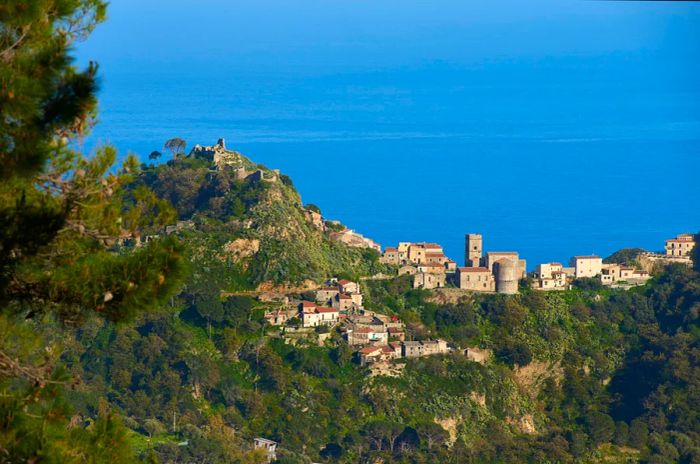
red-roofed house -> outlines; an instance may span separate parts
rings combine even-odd
[[[303,327],[314,327],[322,325],[333,325],[338,322],[339,312],[336,308],[320,307],[315,306],[308,306],[303,308],[300,312]],[[302,302],[301,307],[304,302]]]
[[[346,279],[342,279],[337,282],[340,292],[348,294],[356,293],[360,293],[359,284]]]

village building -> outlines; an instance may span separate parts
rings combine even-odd
[[[575,278],[590,278],[602,274],[602,258],[594,255],[589,256],[575,256],[571,258],[570,265],[575,268]]]
[[[442,340],[430,340],[426,341],[412,341],[402,342],[402,356],[408,358],[414,358],[439,354],[444,354],[449,352],[449,348],[446,341]]]
[[[265,450],[266,454],[267,462],[270,463],[276,460],[277,457],[276,454],[278,443],[274,441],[264,438],[258,437],[254,439],[254,449],[261,449]]]
[[[326,307],[318,306],[311,302],[303,301],[299,305],[299,313],[303,327],[315,327],[323,325],[335,325],[338,321],[339,313],[338,309]]]
[[[554,262],[552,263],[544,263],[537,266],[533,276],[532,288],[540,290],[562,290],[568,288],[568,284],[566,271],[561,263]]]
[[[286,324],[287,322],[298,314],[298,311],[293,310],[284,310],[280,309],[273,311],[269,311],[264,314],[264,319],[269,324],[273,326],[280,326]]]
[[[401,353],[400,348],[392,344],[387,344],[389,345],[364,347],[358,351],[359,360],[361,366],[365,366],[369,364],[380,362],[384,362],[401,357]]]
[[[350,229],[346,229],[336,232],[330,232],[329,237],[333,240],[343,243],[351,247],[372,249],[378,252],[381,252],[381,246],[374,241]]]
[[[400,268],[399,267],[398,276],[405,275],[415,275],[418,271],[416,267],[411,265],[405,265]]]
[[[665,252],[666,256],[675,257],[681,257],[690,256],[695,245],[695,239],[693,235],[685,233],[687,234],[681,234],[672,239],[666,240],[665,245]]]
[[[629,284],[642,284],[651,278],[651,276],[646,270],[639,270],[632,267],[620,265],[615,263],[603,264],[600,277],[602,285],[612,285],[624,283]]]
[[[315,299],[317,303],[324,305],[328,305],[332,304],[333,299],[341,292],[337,286],[327,287],[323,287],[315,291]]]
[[[346,332],[347,343],[352,346],[365,345],[380,345],[387,344],[389,340],[389,334],[384,327],[356,326],[352,327],[349,327]]]
[[[360,289],[359,284],[346,279],[342,279],[337,282],[338,287],[340,292],[348,294],[356,293],[360,293]]]
[[[387,264],[398,265],[402,263],[402,262],[398,248],[392,247],[387,247],[382,254],[379,261],[382,263]]]
[[[456,275],[456,280],[457,286],[461,289],[469,290],[479,292],[496,292],[496,284],[494,275],[488,268],[482,267],[458,267]]]
[[[388,327],[387,330],[389,338],[392,341],[404,341],[405,339],[405,332],[403,328],[395,327]]]
[[[440,273],[426,272],[419,272],[415,274],[413,282],[413,288],[419,288],[428,289],[441,288],[445,287],[446,283],[446,275],[444,272]]]
[[[351,295],[344,293],[337,293],[335,297],[332,300],[332,306],[340,311],[346,311],[354,307],[353,299]]]
[[[481,267],[485,264],[482,262],[483,244],[483,238],[481,234],[465,234],[465,267]]]
[[[520,258],[518,252],[487,252],[484,258],[483,253],[483,236],[479,234],[465,234],[465,267],[457,270],[456,281],[460,288],[476,291],[494,291],[489,282],[493,278],[495,291],[506,294],[514,294],[518,292],[519,281],[526,277],[526,261]],[[492,278],[486,277],[486,272],[491,274]],[[476,269],[468,272],[467,269]],[[468,274],[473,271],[474,275]]]

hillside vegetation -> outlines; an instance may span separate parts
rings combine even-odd
[[[180,220],[190,220],[195,224],[185,235],[193,257],[200,265],[219,269],[227,290],[254,288],[263,284],[269,287],[280,285],[300,285],[307,281],[321,282],[329,276],[340,275],[355,277],[372,274],[385,270],[385,266],[378,264],[378,255],[374,250],[351,248],[330,239],[325,227],[315,224],[307,217],[299,194],[295,189],[290,178],[253,163],[242,155],[235,153],[248,170],[261,169],[264,179],[237,179],[233,170],[215,170],[209,160],[195,157],[181,157],[162,165],[145,167],[137,185],[144,185],[174,205]]]

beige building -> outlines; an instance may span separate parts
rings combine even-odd
[[[594,277],[602,273],[602,257],[592,255],[590,256],[576,256],[572,258],[570,265],[575,268],[575,278]]]
[[[446,283],[446,275],[442,266],[439,267],[443,272],[439,273],[433,272],[419,272],[415,274],[413,284],[413,288],[420,288],[429,289],[440,288],[445,287]]]
[[[390,264],[397,265],[401,264],[400,255],[398,248],[387,247],[380,258],[380,262],[386,264]]]
[[[614,285],[619,283],[634,284],[640,284],[645,282],[651,278],[650,274],[644,270],[639,270],[635,268],[612,263],[614,264],[603,264],[600,277],[602,285]]]
[[[372,249],[378,252],[381,252],[381,246],[372,240],[363,236],[363,235],[349,229],[337,232],[333,232],[328,235],[333,240],[343,243],[351,247]]]
[[[690,256],[695,244],[695,240],[693,234],[681,234],[674,238],[667,240],[665,246],[665,250],[666,256],[679,257]]]
[[[561,290],[566,289],[568,285],[567,280],[567,275],[562,264],[554,262],[555,263],[544,263],[537,266],[534,273],[533,288],[540,290]]]
[[[335,297],[332,302],[332,306],[340,311],[346,311],[354,307],[354,303],[351,295],[344,293],[338,293]]]
[[[389,334],[384,327],[377,327],[358,325],[357,325],[351,327],[346,331],[347,343],[352,346],[363,345],[380,345],[388,343]]]
[[[465,239],[465,267],[481,267],[482,263],[483,245],[483,238],[481,234],[466,234]]]
[[[404,275],[414,275],[418,272],[416,266],[406,265],[404,266],[403,266],[399,269],[398,274],[399,276]]]
[[[339,315],[338,309],[319,306],[317,306],[313,303],[306,301],[304,301],[299,304],[299,312],[302,322],[303,327],[315,327],[323,325],[333,325],[337,323]]]
[[[516,268],[517,274],[517,278],[521,279],[526,277],[526,261],[519,258],[519,254],[516,252],[486,252],[486,267],[494,273],[494,265],[499,262],[508,261],[512,262]]]
[[[360,288],[359,284],[346,279],[342,279],[337,282],[338,287],[340,292],[349,294],[356,293],[360,293]]]
[[[317,303],[324,305],[331,304],[333,300],[340,292],[337,286],[332,287],[324,287],[316,290],[316,294],[315,298]]]
[[[459,288],[462,289],[483,292],[496,292],[496,283],[494,275],[488,268],[480,267],[458,267],[456,277]]]
[[[413,358],[438,354],[448,353],[449,349],[445,340],[429,340],[427,341],[409,341],[401,343],[402,349],[402,357]]]

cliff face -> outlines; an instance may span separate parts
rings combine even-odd
[[[248,285],[257,286],[264,283],[266,288],[286,283],[297,284],[306,280],[319,281],[336,274],[363,275],[379,272],[384,268],[377,261],[378,255],[375,251],[350,247],[332,240],[325,228],[319,214],[311,214],[304,208],[299,194],[288,176],[254,163],[239,153],[216,147],[196,147],[188,157],[172,160],[163,165],[146,168],[141,180],[160,196],[171,201],[177,210],[180,220],[191,220],[196,226],[186,232],[198,258],[215,257],[236,267]]]

